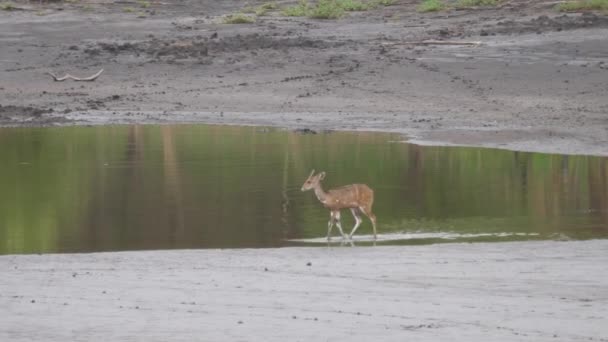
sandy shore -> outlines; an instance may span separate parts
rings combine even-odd
[[[194,250],[77,254],[0,256],[0,268],[4,270],[0,282],[0,307],[3,313],[0,323],[0,341],[353,341],[607,341],[608,293],[608,240],[570,242],[530,242],[462,244],[398,247],[342,248],[296,248],[245,250]]]
[[[139,123],[202,123],[264,125],[321,130],[373,130],[405,133],[415,143],[482,146],[519,150],[579,154],[608,155],[608,100],[606,96],[608,68],[608,17],[601,13],[559,13],[553,1],[509,0],[494,7],[462,9],[420,14],[416,9],[418,1],[400,0],[391,6],[349,14],[338,20],[318,20],[283,16],[278,10],[259,17],[253,25],[222,25],[223,15],[239,12],[247,5],[261,5],[265,0],[188,0],[177,2],[148,2],[144,9],[135,2],[114,1],[41,3],[15,0],[20,10],[0,12],[0,126]],[[94,82],[54,82],[47,73],[89,76],[104,68],[104,73]],[[415,44],[429,39],[457,42],[480,42],[479,46]],[[296,1],[279,1],[280,8]]]

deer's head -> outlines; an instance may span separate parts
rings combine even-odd
[[[313,169],[310,174],[309,176],[304,183],[301,189],[301,191],[306,191],[315,188],[319,183],[319,182],[325,178],[325,172],[320,172],[319,174],[315,175],[314,174],[315,170]]]

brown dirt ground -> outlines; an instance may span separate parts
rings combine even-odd
[[[275,11],[257,19],[254,24],[222,25],[220,17],[246,7],[246,1],[150,1],[147,8],[141,2],[99,0],[71,2],[14,2],[18,10],[0,12],[0,126],[71,124],[165,123],[195,122],[221,124],[271,125],[290,128],[368,130],[403,132],[414,142],[498,147],[519,150],[608,155],[608,16],[604,13],[565,14],[554,11],[555,1],[504,0],[500,6],[422,14],[416,12],[417,0],[398,0],[396,5],[350,14],[339,20],[319,20],[285,17]],[[54,82],[46,72],[89,76],[103,67],[104,72],[95,82]],[[407,43],[426,39],[482,42],[480,46],[420,45]],[[280,7],[296,1],[278,1]],[[247,1],[252,6],[264,1]]]

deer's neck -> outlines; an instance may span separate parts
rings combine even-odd
[[[327,195],[327,194],[323,189],[320,183],[318,185],[314,187],[314,192],[319,201],[324,204],[326,203]]]

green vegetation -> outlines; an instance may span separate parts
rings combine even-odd
[[[580,0],[576,1],[570,1],[557,5],[556,9],[563,12],[579,11],[588,10],[603,10],[608,11],[608,0]]]
[[[377,0],[373,2],[374,7],[381,6],[390,6],[395,4],[396,2],[396,0]]]
[[[455,7],[460,8],[476,7],[485,6],[496,6],[499,2],[499,0],[460,0],[456,3]]]
[[[135,11],[135,8],[131,7],[126,7],[122,9],[124,10],[123,11],[127,13],[131,13]]]
[[[448,9],[450,6],[443,0],[424,0],[421,4],[417,6],[417,12],[434,12]],[[496,6],[501,0],[458,0],[453,6],[456,8],[464,8],[486,6]]]
[[[335,0],[336,5],[340,7],[345,11],[364,11],[368,10],[372,8],[372,4],[368,3],[365,3],[358,0]]]
[[[9,2],[3,2],[5,3],[0,3],[0,9],[6,11],[16,10],[15,9],[15,7],[13,3]]]
[[[139,0],[138,3],[142,8],[146,8],[150,7],[150,2],[145,0]]]
[[[286,16],[297,17],[307,16],[309,12],[311,7],[307,0],[299,0],[298,4],[293,6],[287,7],[282,10],[282,14]]]
[[[364,11],[373,7],[369,4],[358,0],[320,0],[314,5],[309,4],[307,0],[300,0],[297,5],[289,7],[283,9],[282,13],[287,16],[306,16],[317,19],[335,19],[343,16],[346,11]]]
[[[341,17],[345,14],[345,9],[340,6],[337,0],[319,0],[316,5],[316,6],[311,9],[308,15],[310,18],[319,19],[336,19]]]
[[[441,0],[424,0],[421,4],[417,6],[417,11],[420,12],[433,12],[440,11],[446,8],[446,7],[445,3]]]
[[[274,2],[269,2],[263,3],[263,4],[256,7],[252,6],[246,6],[242,9],[239,11],[242,13],[255,14],[259,16],[265,15],[268,11],[274,10],[278,8],[278,5],[273,1]]]
[[[286,16],[301,17],[305,16],[318,19],[335,19],[343,16],[345,12],[356,11],[365,11],[382,6],[389,6],[394,4],[397,0],[375,0],[371,1],[351,0],[318,0],[315,4],[311,4],[306,0],[300,0],[297,5],[287,7],[282,9],[282,14]]]
[[[222,22],[225,24],[247,24],[254,23],[256,19],[252,16],[246,15],[242,13],[238,13],[236,14],[232,14],[225,17],[224,17]]]
[[[278,7],[276,3],[277,2],[268,2],[261,5],[254,9],[254,13],[258,16],[262,16],[266,14],[268,12],[277,9]]]

